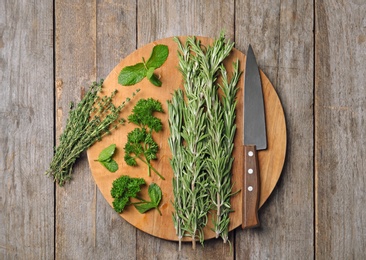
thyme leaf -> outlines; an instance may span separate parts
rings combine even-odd
[[[117,107],[112,102],[117,90],[113,91],[109,96],[100,96],[103,86],[103,79],[99,83],[94,82],[80,102],[76,106],[72,105],[68,117],[65,128],[59,139],[59,144],[56,149],[49,168],[46,172],[46,175],[51,176],[58,185],[62,186],[71,179],[73,166],[77,159],[80,157],[81,153],[91,146],[97,141],[101,140],[103,136],[109,134],[120,125],[123,125],[125,121],[119,118],[120,112],[131,99],[128,98]],[[134,92],[132,96],[136,96]]]

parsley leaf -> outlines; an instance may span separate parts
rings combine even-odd
[[[128,121],[141,127],[137,128],[127,134],[127,141],[124,148],[125,152],[124,160],[129,166],[137,166],[136,158],[148,165],[148,175],[151,176],[151,169],[162,179],[164,178],[151,164],[151,160],[157,159],[157,153],[159,149],[158,144],[154,140],[152,134],[153,131],[158,132],[162,130],[162,124],[161,120],[153,115],[154,112],[163,112],[162,104],[157,100],[151,98],[147,99],[140,99],[136,104],[132,111],[132,114],[128,116]]]
[[[131,166],[136,166],[137,164],[136,158],[147,164],[149,168],[148,167],[149,177],[151,174],[151,170],[158,174],[161,179],[166,179],[158,173],[156,169],[152,166],[150,161],[156,159],[157,157],[156,155],[159,149],[158,145],[153,139],[151,133],[148,133],[145,128],[136,128],[128,134],[127,137],[127,142],[124,147],[125,153],[124,159],[127,164]]]
[[[161,120],[153,115],[154,112],[164,112],[162,106],[162,104],[157,100],[155,100],[151,98],[147,99],[140,99],[136,104],[132,111],[132,114],[128,116],[128,120],[133,123],[141,127],[148,128],[156,132],[158,132],[162,130],[162,124]]]
[[[113,181],[111,191],[110,190],[111,195],[114,200],[112,203],[114,208],[116,212],[120,213],[124,210],[125,206],[132,204],[130,200],[132,198],[137,198],[137,194],[141,191],[141,186],[145,184],[145,180],[141,178],[133,178],[126,175],[124,175],[120,177]]]

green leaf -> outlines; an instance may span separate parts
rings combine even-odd
[[[135,84],[139,82],[146,76],[147,70],[144,64],[142,63],[137,63],[137,64],[130,66],[128,66],[122,69],[118,77],[118,83],[124,86],[130,86]]]
[[[169,51],[167,46],[165,45],[155,45],[153,49],[150,57],[146,63],[147,68],[149,68],[154,67],[155,69],[160,67],[166,60],[169,54]]]
[[[151,74],[153,75],[149,78],[148,79],[152,84],[158,87],[160,87],[162,84],[162,82],[157,78],[155,74]]]
[[[111,172],[116,172],[118,169],[118,165],[116,161],[112,159],[105,161],[101,161],[101,164]]]
[[[155,69],[157,68],[154,67],[149,67],[147,71],[146,76],[149,80],[154,74],[153,74]]]
[[[148,194],[150,198],[152,203],[156,205],[156,207],[158,206],[162,198],[162,192],[160,188],[157,184],[153,183],[151,183],[148,189]]]
[[[138,204],[134,204],[135,208],[142,214],[152,209],[156,208],[156,205],[154,203],[148,202],[146,203]]]
[[[103,149],[99,155],[98,160],[100,162],[105,161],[109,159],[113,156],[114,153],[116,148],[116,144],[111,144],[111,145],[104,149]]]

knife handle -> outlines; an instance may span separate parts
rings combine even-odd
[[[244,229],[251,228],[259,226],[258,210],[259,206],[260,187],[259,176],[259,166],[256,147],[255,145],[244,145],[244,155],[245,159],[244,168],[244,175],[243,198],[243,215],[242,228]]]

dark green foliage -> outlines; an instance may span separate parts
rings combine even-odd
[[[158,132],[162,130],[162,124],[161,120],[153,115],[154,112],[163,112],[162,106],[160,102],[151,98],[148,99],[143,99],[139,100],[133,109],[131,114],[128,118],[129,122],[137,125],[141,128],[136,128],[132,131],[128,133],[127,142],[124,147],[125,153],[124,159],[127,164],[131,166],[136,166],[137,164],[136,158],[148,165],[148,175],[151,176],[151,169],[162,179],[166,179],[151,165],[151,160],[157,159],[157,153],[159,149],[158,145],[154,140],[152,134],[153,131]]]
[[[153,183],[149,185],[148,192],[150,198],[150,202],[138,197],[142,185],[146,184],[144,179],[140,178],[134,178],[124,175],[113,181],[111,191],[111,195],[114,200],[112,203],[114,208],[117,213],[122,213],[126,206],[130,205],[134,205],[137,210],[141,213],[144,213],[154,208],[158,210],[160,215],[162,214],[158,208],[160,202],[162,198],[162,192],[160,188],[157,184]],[[136,202],[132,202],[131,199],[133,198],[139,201]]]
[[[141,186],[145,184],[145,180],[141,178],[132,178],[126,175],[124,175],[113,181],[112,185],[111,194],[112,198],[114,198],[113,205],[113,206],[116,211],[116,212],[120,213],[124,210],[125,206],[127,206],[131,204],[130,198],[136,198],[141,189]]]
[[[133,123],[141,127],[145,128],[149,128],[153,131],[158,132],[162,130],[162,124],[161,120],[153,115],[154,112],[164,112],[162,108],[162,104],[157,100],[151,99],[153,98],[150,98],[146,99],[140,99],[136,104],[132,111],[132,115],[128,116],[128,121]]]

